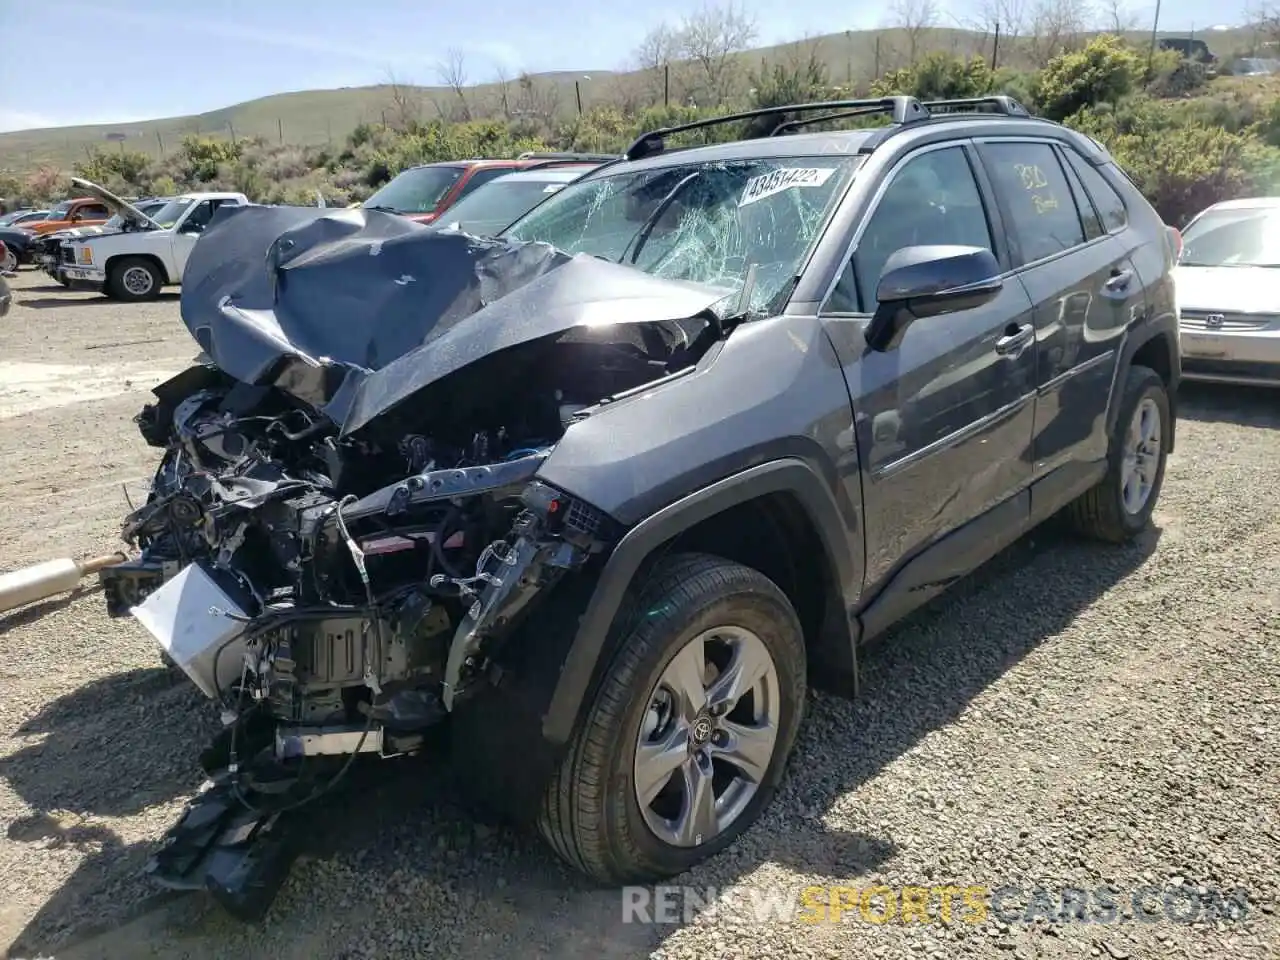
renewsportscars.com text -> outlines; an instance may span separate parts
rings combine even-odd
[[[678,886],[626,887],[622,889],[622,918],[626,923],[687,924],[698,918],[722,917],[753,923],[927,923],[981,925],[993,920],[1012,925],[1044,920],[1067,923],[1167,922],[1190,923],[1200,920],[1240,921],[1251,911],[1248,890],[1185,886],[1086,889],[1070,887],[868,885],[864,887],[811,885],[787,887],[737,887],[727,890]]]

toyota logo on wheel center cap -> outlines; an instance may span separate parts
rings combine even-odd
[[[701,716],[694,721],[691,732],[694,743],[700,745],[705,743],[710,739],[713,727],[710,719],[705,716]]]

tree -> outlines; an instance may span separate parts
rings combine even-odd
[[[1028,30],[1030,37],[1032,58],[1038,63],[1042,63],[1064,52],[1079,49],[1091,19],[1091,12],[1086,0],[1036,0],[1031,9]]]
[[[466,95],[467,72],[465,65],[465,54],[459,49],[450,47],[445,58],[437,63],[436,70],[439,82],[449,88],[457,98],[458,103],[456,111],[450,111],[450,119],[459,120],[464,122],[473,119]],[[442,116],[446,112],[441,110]]]
[[[495,63],[493,71],[493,79],[492,83],[496,90],[499,110],[504,118],[508,119],[512,118],[512,93],[511,89],[512,81],[504,65],[500,63]]]
[[[660,103],[668,93],[680,98],[677,89],[681,66],[680,57],[684,48],[683,40],[679,31],[663,23],[648,32],[634,52],[633,56],[641,76],[641,83],[650,103]]]
[[[1001,37],[1018,37],[1025,33],[1029,19],[1026,0],[982,0],[977,9],[977,14],[974,19],[975,27],[988,35],[993,35],[998,31]]]
[[[680,48],[684,56],[693,62],[699,84],[714,105],[720,105],[730,99],[737,90],[741,66],[738,55],[747,49],[758,34],[757,22],[753,16],[730,0],[722,6],[706,5],[683,19],[679,30]]]
[[[922,50],[922,46],[928,31],[937,26],[939,14],[936,0],[893,0],[891,7],[891,23],[905,33],[908,50],[908,65],[914,66]]]
[[[421,121],[422,103],[418,89],[402,81],[389,67],[387,73],[387,85],[389,89],[391,121],[393,125],[402,130],[408,129]]]
[[[1137,29],[1138,17],[1124,0],[1102,0],[1100,12],[1102,30],[1117,36],[1122,36]]]

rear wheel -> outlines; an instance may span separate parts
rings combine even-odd
[[[782,591],[759,572],[721,558],[686,553],[662,561],[629,600],[630,620],[596,695],[572,741],[568,755],[545,795],[538,827],[560,857],[596,879],[610,883],[645,882],[674,875],[725,848],[754,821],[775,792],[801,720],[806,690],[804,641],[796,614]]]
[[[141,301],[152,300],[159,294],[163,281],[158,268],[152,261],[138,257],[125,257],[111,264],[104,291],[112,298],[127,301]]]
[[[1167,391],[1163,381],[1155,371],[1140,365],[1129,368],[1121,398],[1121,405],[1111,439],[1107,472],[1102,481],[1069,506],[1068,512],[1073,525],[1085,535],[1112,542],[1123,542],[1134,537],[1147,527],[1161,489],[1173,427]]]
[[[2,257],[0,257],[0,272],[10,273],[16,271],[18,266],[18,258],[15,252],[6,246]]]

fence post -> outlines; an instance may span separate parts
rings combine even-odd
[[[232,122],[228,121],[228,126],[232,143],[235,143],[237,139],[235,130],[234,126]]]
[[[993,72],[997,70],[999,44],[1000,38],[1000,24],[997,19],[994,26],[994,35],[993,48],[991,62],[991,68]]]
[[[669,106],[670,98],[670,63],[664,64],[664,97],[663,102],[665,107]]]
[[[283,145],[283,131],[282,118],[278,117],[277,119],[278,137],[278,141],[280,145]]]
[[[880,79],[881,52],[881,36],[877,33],[875,40],[874,59],[874,79]]]
[[[165,149],[163,139],[160,130],[156,129],[156,137],[161,158],[165,158]]]

